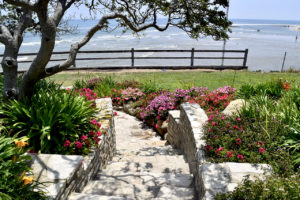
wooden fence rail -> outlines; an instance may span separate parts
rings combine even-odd
[[[242,50],[197,50],[193,48],[190,50],[137,50],[133,48],[130,50],[111,50],[89,51],[78,51],[78,58],[75,59],[78,61],[103,60],[131,60],[131,66],[116,66],[86,67],[82,67],[70,68],[71,70],[82,69],[125,69],[129,68],[134,69],[194,69],[220,69],[218,70],[227,69],[233,69],[238,70],[243,69],[247,69],[248,49]],[[135,60],[190,60],[190,65],[186,66],[168,66],[164,65],[160,66],[146,66],[142,65],[136,66],[135,64]],[[243,64],[239,65],[195,65],[195,60],[241,60]],[[146,57],[136,56],[135,52],[136,53],[190,53],[190,56],[152,56]],[[54,55],[51,59],[50,62],[64,61],[67,58],[55,58],[55,55],[66,55],[67,56],[70,52],[64,51],[62,52],[53,52],[52,55]],[[224,56],[195,56],[196,53],[223,53]],[[111,55],[108,57],[97,57],[97,55],[106,54],[123,54],[125,53],[130,55],[122,57],[123,56],[112,57]],[[36,53],[20,53],[19,56],[36,56]],[[24,60],[22,61],[18,61],[18,63],[31,63],[33,60]],[[80,57],[81,54],[86,54],[93,55],[93,57]],[[241,56],[226,56],[225,53],[237,54]],[[0,57],[3,57],[3,54],[0,54]]]

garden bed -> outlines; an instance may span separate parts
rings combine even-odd
[[[185,103],[181,105],[180,110],[172,111],[169,112],[169,121],[167,139],[169,143],[182,150],[189,164],[190,170],[193,174],[195,178],[195,188],[197,191],[200,199],[214,199],[214,196],[218,193],[223,193],[233,191],[237,185],[243,181],[244,177],[248,175],[253,179],[257,177],[263,178],[265,173],[270,174],[271,170],[271,166],[264,164],[238,163],[231,162],[217,163],[212,163],[208,162],[205,156],[206,147],[207,145],[204,139],[204,126],[207,122],[208,118],[205,112],[200,107],[198,104],[190,103]]]
[[[46,154],[31,154],[32,158],[32,164],[34,179],[39,182],[45,184],[40,188],[52,199],[66,199],[71,192],[80,192],[91,178],[93,178],[99,170],[106,166],[107,162],[112,159],[116,149],[116,142],[114,126],[112,103],[110,98],[100,99],[96,100],[96,105],[100,110],[96,117],[97,121],[101,123],[106,133],[100,137],[100,141],[97,148],[95,147],[92,152],[85,156],[77,155],[68,155]]]

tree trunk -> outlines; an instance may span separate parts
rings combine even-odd
[[[19,48],[12,45],[6,45],[5,48],[4,54],[1,65],[2,65],[4,77],[3,100],[6,101],[9,99],[14,99],[18,98],[19,93],[18,86],[18,72],[17,74],[18,66],[17,59]]]

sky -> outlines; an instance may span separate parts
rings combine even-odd
[[[295,20],[300,21],[300,0],[230,0],[229,19],[261,19],[282,20]],[[89,16],[87,9],[80,9],[80,11],[75,8],[70,8],[68,14],[72,14],[75,10],[76,13],[74,17],[76,18],[80,18],[80,15],[85,16]]]
[[[300,0],[230,0],[229,18],[250,19],[264,19],[285,20],[296,20],[300,21]]]

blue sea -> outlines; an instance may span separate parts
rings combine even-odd
[[[229,50],[240,50],[249,49],[249,55],[247,65],[251,71],[261,70],[264,71],[276,71],[281,70],[284,54],[287,53],[284,69],[300,69],[300,21],[261,20],[231,19],[233,23],[230,39],[226,42],[225,48]],[[89,43],[80,50],[130,50],[131,48],[140,49],[189,49],[193,48],[201,50],[204,49],[222,50],[224,41],[216,41],[209,37],[200,38],[196,40],[189,38],[185,32],[174,27],[170,27],[166,32],[160,32],[154,29],[149,29],[141,33],[137,36],[129,32],[123,34],[119,28],[111,32],[100,32],[96,33]],[[80,41],[89,28],[96,24],[97,20],[80,21],[82,20],[70,20],[70,25],[78,28],[74,33],[59,36],[56,43],[55,51],[68,51],[73,42]],[[23,44],[20,50],[20,53],[37,52],[40,44],[40,36],[26,33]],[[130,65],[130,60],[102,60],[100,61],[78,61],[77,66],[84,67],[103,66]],[[190,60],[137,60],[135,65],[189,65]],[[202,60],[196,60],[194,65],[220,65],[222,61]],[[242,60],[226,60],[224,65],[241,65]],[[159,55],[154,53],[139,53],[135,55],[145,57]],[[20,64],[19,70],[23,70],[28,68],[28,64]],[[19,61],[30,60],[30,56],[19,57]],[[161,55],[176,56],[179,54],[173,53],[159,54]],[[211,54],[202,54],[198,53],[194,56],[213,56]],[[4,50],[4,46],[0,44],[0,55]],[[221,56],[216,53],[214,56]],[[86,57],[89,55],[82,55],[81,56]],[[229,53],[228,56],[234,56]],[[124,54],[123,56],[131,56]]]

